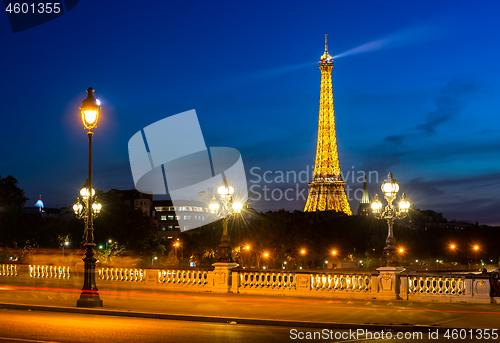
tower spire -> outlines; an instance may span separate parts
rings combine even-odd
[[[313,180],[309,183],[310,191],[304,211],[311,212],[333,210],[339,212],[343,212],[348,215],[353,215],[344,188],[345,183],[342,179],[339,163],[335,124],[335,119],[333,102],[332,79],[333,58],[328,54],[327,47],[327,34],[325,34],[325,52],[321,57],[319,65],[321,72],[321,83],[318,136],[317,141],[317,147]]]

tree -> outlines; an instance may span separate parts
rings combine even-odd
[[[5,178],[0,177],[0,207],[5,211],[12,211],[20,213],[25,203],[29,199],[25,197],[24,191],[18,187],[18,181],[10,175]]]
[[[30,238],[24,237],[19,239],[18,235],[23,233],[20,229],[20,218],[22,209],[25,203],[29,199],[24,196],[24,191],[17,186],[18,184],[17,180],[10,175],[5,178],[0,177],[0,246],[15,247],[13,248],[24,247],[24,243]]]

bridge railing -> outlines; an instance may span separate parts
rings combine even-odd
[[[400,296],[403,300],[422,301],[470,302],[487,303],[494,301],[491,295],[491,275],[488,273],[456,273],[448,272],[444,273],[434,272],[430,273],[426,272],[415,272],[411,273],[402,273],[400,276],[401,285],[400,292]]]
[[[237,275],[233,278],[232,291],[240,293],[273,293],[292,294],[298,292],[308,292],[311,296],[322,295],[326,295],[335,293],[337,297],[363,298],[372,291],[372,287],[374,276],[372,272],[351,272],[347,273],[337,272],[317,272],[303,271],[263,270],[233,269],[232,273]]]
[[[408,272],[400,268],[380,268],[374,271],[364,270],[353,271],[331,270],[318,271],[304,270],[268,270],[233,268],[219,264],[216,268],[154,267],[134,267],[128,268],[109,266],[97,266],[96,271],[96,280],[99,290],[152,290],[156,291],[169,290],[193,292],[225,292],[248,294],[265,294],[346,299],[383,299],[415,301],[466,302],[483,303],[500,302],[492,286],[493,274],[488,273],[426,272],[414,271]],[[9,263],[0,263],[0,285],[20,285],[73,288],[80,289],[83,283],[83,266],[64,265]]]

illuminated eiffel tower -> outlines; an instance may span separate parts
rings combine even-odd
[[[331,73],[333,66],[333,58],[328,54],[327,47],[327,36],[325,33],[325,51],[320,60],[319,65],[321,72],[321,87],[319,117],[319,124],[316,157],[313,179],[309,184],[310,188],[310,192],[305,207],[304,211],[309,212],[333,210],[339,212],[343,212],[349,215],[353,215],[344,188],[345,183],[342,178],[339,163],[336,135]]]

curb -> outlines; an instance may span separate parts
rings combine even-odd
[[[310,328],[339,330],[355,330],[359,329],[371,331],[381,331],[426,332],[431,329],[464,329],[458,328],[431,326],[393,324],[361,323],[357,324],[351,323],[312,322],[304,321],[282,320],[248,318],[194,315],[152,313],[117,310],[95,309],[62,307],[56,306],[28,305],[24,304],[0,303],[0,309],[27,310],[83,314],[100,315],[140,318],[174,320],[224,323],[235,324],[258,325]]]

